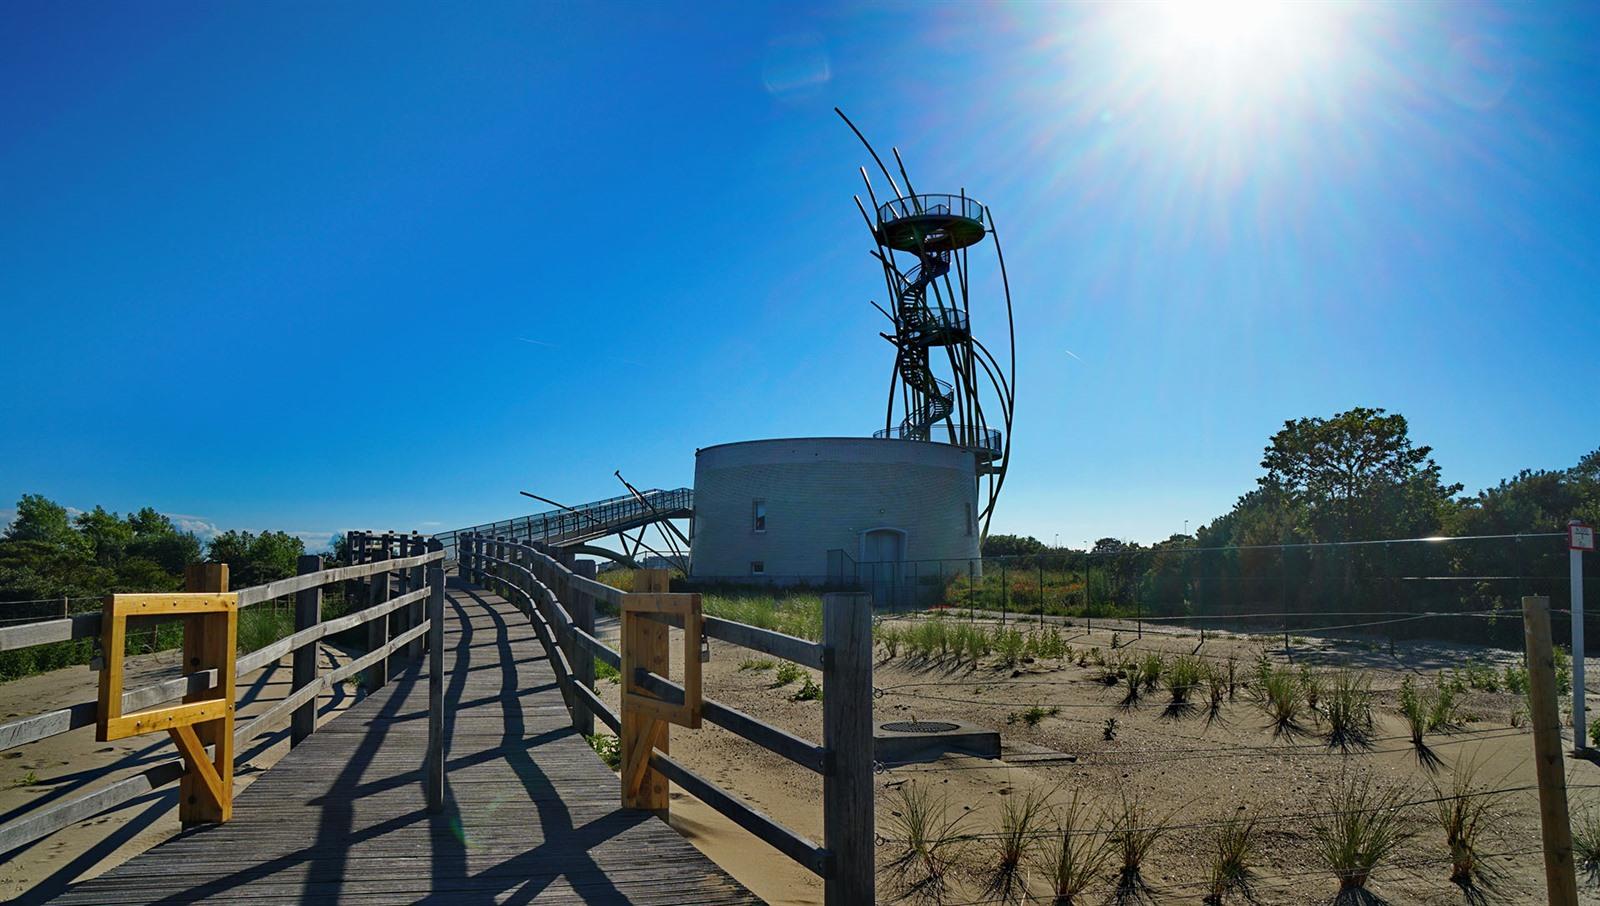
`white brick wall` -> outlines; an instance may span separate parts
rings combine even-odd
[[[971,453],[946,444],[865,438],[801,438],[725,444],[696,451],[692,573],[696,577],[749,577],[752,561],[762,561],[768,578],[822,580],[827,576],[827,550],[842,549],[858,560],[862,559],[862,533],[881,527],[905,531],[904,560],[977,558],[979,537],[967,514],[977,508],[975,459]],[[758,499],[766,501],[766,532],[753,531],[753,502]]]

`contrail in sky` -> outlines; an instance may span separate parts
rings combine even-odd
[[[1083,362],[1083,360],[1075,353],[1069,349],[1065,350],[1066,354],[1070,356],[1074,359]]]

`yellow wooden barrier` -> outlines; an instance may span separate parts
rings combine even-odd
[[[174,739],[187,769],[181,780],[179,818],[184,825],[227,821],[231,816],[233,785],[233,748],[237,610],[237,595],[227,592],[227,567],[223,564],[200,564],[187,572],[187,593],[109,595],[104,598],[102,620],[103,669],[100,674],[97,741],[109,741],[166,730]],[[124,656],[128,617],[182,616],[184,627],[184,673],[216,670],[217,685],[185,696],[184,703],[123,715]],[[206,758],[205,746],[215,746],[213,758]]]

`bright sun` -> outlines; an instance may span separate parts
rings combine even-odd
[[[1112,7],[1106,23],[1127,77],[1179,102],[1218,105],[1228,108],[1253,107],[1302,89],[1326,75],[1341,41],[1346,4],[1313,0],[1178,0],[1174,2],[1130,3]]]

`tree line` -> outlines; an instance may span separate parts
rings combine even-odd
[[[1231,509],[1190,535],[1178,534],[1149,546],[1107,537],[1086,551],[1052,549],[1030,536],[990,535],[982,546],[985,557],[1022,557],[1081,575],[1082,604],[1131,606],[1151,615],[1219,615],[1270,612],[1305,616],[1292,624],[1314,625],[1316,614],[1510,610],[1524,594],[1549,594],[1555,607],[1568,606],[1566,545],[1557,539],[1411,540],[1561,533],[1571,518],[1600,524],[1600,449],[1562,470],[1524,470],[1474,495],[1462,495],[1462,485],[1444,482],[1430,446],[1413,443],[1405,417],[1376,408],[1356,408],[1333,415],[1289,420],[1266,445],[1256,486],[1240,497]],[[1395,634],[1472,637],[1485,631],[1502,635],[1492,622],[1453,619],[1447,631],[1440,620],[1387,629]]]
[[[15,519],[0,537],[0,602],[93,598],[111,593],[181,591],[185,567],[206,560],[228,563],[231,586],[240,589],[295,575],[298,557],[306,551],[300,538],[280,531],[225,531],[203,543],[196,534],[178,528],[169,517],[149,507],[123,515],[98,507],[72,516],[65,508],[41,495],[24,494],[17,504]],[[31,615],[31,610],[0,613],[0,618],[15,619]]]

